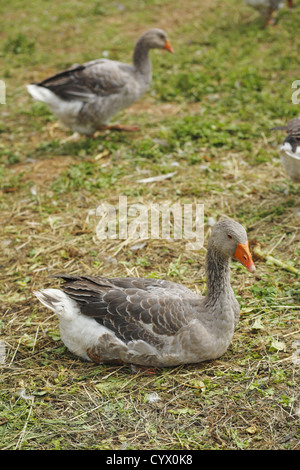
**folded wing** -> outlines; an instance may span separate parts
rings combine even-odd
[[[57,95],[61,98],[68,101],[73,100],[88,101],[96,96],[101,97],[107,96],[118,93],[126,84],[128,80],[128,74],[118,66],[118,63],[104,59],[100,59],[81,65],[76,65],[41,82],[37,85],[47,88]]]
[[[200,298],[184,287],[167,281],[150,279],[130,278],[119,278],[111,279],[88,276],[76,276],[58,275],[65,281],[61,288],[67,295],[78,303],[82,314],[91,317],[115,333],[117,337],[126,343],[133,340],[143,340],[152,345],[159,344],[164,336],[174,336],[181,328],[189,323],[195,316],[193,303]]]

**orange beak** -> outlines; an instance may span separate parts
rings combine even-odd
[[[174,51],[169,41],[170,40],[166,40],[165,44],[163,48],[164,49],[165,49],[171,53],[174,53]]]
[[[244,244],[238,243],[234,256],[237,259],[253,274],[256,270],[255,266],[253,262],[251,254],[249,250],[249,245],[248,240],[246,244]]]

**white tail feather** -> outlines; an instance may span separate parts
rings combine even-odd
[[[31,84],[26,86],[29,93],[35,100],[44,102],[44,103],[53,105],[56,101],[60,101],[53,92],[46,88],[38,85]]]
[[[80,314],[79,308],[74,300],[70,298],[67,294],[58,289],[45,289],[41,291],[33,291],[34,295],[38,298],[43,305],[50,309],[60,317],[67,319],[72,319],[76,315]]]

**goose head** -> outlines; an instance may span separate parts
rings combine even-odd
[[[238,260],[252,273],[254,273],[256,269],[249,249],[249,245],[245,229],[238,223],[228,218],[217,223],[213,228],[210,241],[213,247],[225,258],[234,258]]]
[[[158,48],[159,49],[164,49],[172,53],[174,52],[174,51],[167,37],[167,34],[163,30],[156,28],[152,28],[147,31],[141,36],[140,40],[142,40],[145,45],[150,49]]]

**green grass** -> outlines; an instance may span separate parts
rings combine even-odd
[[[0,79],[6,83],[6,105],[0,105],[0,214],[1,222],[0,251],[2,307],[0,321],[0,340],[6,344],[6,362],[1,364],[0,405],[0,449],[163,449],[167,450],[230,449],[299,449],[299,277],[288,270],[289,265],[299,270],[299,187],[290,181],[281,166],[277,149],[284,136],[268,130],[298,115],[299,107],[291,103],[292,82],[299,79],[298,5],[291,13],[286,7],[279,12],[277,26],[264,30],[258,15],[239,0],[196,2],[160,0],[84,3],[79,1],[53,2],[12,0],[9,4],[1,7]],[[109,240],[99,241],[96,236],[97,217],[96,208],[103,202],[117,205],[119,195],[127,195],[128,203],[165,201],[204,204],[206,247],[210,218],[217,220],[225,215],[237,220],[247,228],[252,253],[259,244],[263,252],[284,263],[287,270],[255,254],[256,274],[251,276],[240,264],[232,262],[232,285],[242,310],[242,316],[229,349],[218,361],[163,370],[155,376],[133,375],[129,368],[84,363],[68,352],[61,341],[56,318],[43,308],[32,295],[33,290],[54,285],[49,275],[59,272],[86,273],[108,276],[142,276],[174,280],[204,293],[206,288],[204,269],[205,250],[186,252],[183,241],[149,240],[139,249],[135,248],[137,241]],[[108,50],[109,58],[129,62],[135,40],[141,32],[154,25],[166,29],[176,54],[152,51],[153,79],[150,91],[137,103],[117,116],[116,121],[140,126],[140,131],[135,133],[104,132],[94,139],[66,140],[72,133],[63,128],[43,104],[33,102],[26,92],[25,84],[42,79],[67,66],[100,57]],[[139,179],[176,172],[173,177],[160,183],[140,184]]]

